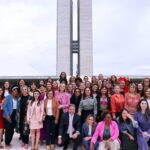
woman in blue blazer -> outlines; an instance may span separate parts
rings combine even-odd
[[[9,150],[10,145],[14,132],[15,126],[16,128],[16,123],[17,123],[16,119],[18,104],[18,100],[19,88],[17,86],[13,86],[12,89],[12,94],[11,94],[7,96],[5,101],[3,105],[3,115],[4,119],[5,135],[5,144],[6,148],[8,148]]]

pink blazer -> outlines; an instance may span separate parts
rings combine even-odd
[[[63,110],[64,114],[66,112],[68,112],[68,108],[70,104],[70,98],[69,94],[65,92],[63,96],[63,98],[57,90],[55,93],[55,97],[58,101],[60,105],[63,105]]]
[[[103,135],[105,126],[105,122],[104,121],[100,121],[102,122],[99,122],[97,126],[94,134],[91,141],[95,144],[97,140],[98,137],[100,137],[100,141],[104,140],[103,139]],[[119,138],[118,138],[119,136],[119,131],[117,123],[114,121],[112,121],[110,125],[110,136],[111,140],[113,140],[117,139],[119,140]]]
[[[27,113],[27,119],[28,123],[30,121],[43,121],[44,109],[44,103],[45,102],[41,101],[41,104],[37,106],[37,105],[34,101],[31,107],[31,102],[29,103]]]

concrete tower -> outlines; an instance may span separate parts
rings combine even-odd
[[[70,0],[57,0],[57,48],[56,69],[56,74],[58,75],[63,71],[67,73],[67,75],[70,75],[71,64],[71,58],[70,60],[71,54],[71,33],[72,29],[71,28],[72,14],[72,10],[71,5],[72,7],[72,1]]]
[[[60,73],[60,72],[65,71],[68,75],[72,75],[73,71],[73,58],[73,53],[77,53],[78,55],[78,74],[81,75],[86,75],[91,76],[93,73],[93,49],[92,42],[93,44],[92,35],[92,0],[78,0],[77,2],[78,8],[77,12],[78,18],[77,17],[78,26],[78,30],[77,28],[78,34],[78,39],[77,41],[73,41],[72,32],[73,34],[73,26],[72,28],[73,20],[73,4],[72,0],[57,0],[57,66],[56,71],[57,69],[57,75],[61,74]]]

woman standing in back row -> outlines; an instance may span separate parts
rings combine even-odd
[[[93,115],[96,117],[97,113],[97,101],[94,97],[93,99],[92,93],[90,89],[91,88],[86,87],[84,91],[83,98],[80,102],[78,110],[78,115],[80,115],[82,120],[82,123],[84,123],[88,115],[92,114]]]
[[[115,85],[114,89],[114,93],[111,97],[111,104],[110,102],[111,106],[112,115],[113,119],[115,119],[120,116],[120,113],[121,111],[124,107],[125,100],[123,95],[121,94],[121,90],[119,85]]]
[[[129,89],[128,93],[125,94],[125,107],[129,112],[129,114],[134,115],[135,111],[136,113],[137,106],[140,100],[140,96],[137,92],[137,88],[135,83],[131,83],[129,86]]]
[[[2,138],[4,129],[4,125],[3,114],[2,106],[4,102],[5,97],[4,96],[4,92],[2,87],[0,87],[0,149],[4,148],[3,147],[1,141],[2,143]]]

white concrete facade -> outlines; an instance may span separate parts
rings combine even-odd
[[[93,74],[93,39],[92,30],[93,32],[92,25],[92,0],[79,0],[79,42],[80,64],[80,75],[85,76],[83,75],[92,76]]]
[[[72,59],[71,61],[72,55],[71,51],[72,49],[72,32],[73,34],[72,27],[72,22],[73,24],[72,15],[72,0],[57,0],[57,52],[56,75],[58,75],[63,71],[67,73],[67,75],[71,75],[71,67]],[[93,74],[93,39],[92,30],[93,32],[92,25],[92,0],[78,0],[78,32],[79,52],[79,74],[82,76],[86,75],[88,76],[92,76]]]
[[[67,73],[67,75],[70,75],[70,65],[71,59],[70,61],[71,51],[71,20],[72,14],[71,5],[72,1],[70,0],[57,0],[57,48],[56,69],[56,75],[58,75],[63,71]]]

